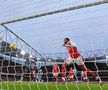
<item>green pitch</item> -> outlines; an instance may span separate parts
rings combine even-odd
[[[29,83],[25,82],[21,83],[15,82],[0,82],[0,90],[78,90],[79,87],[79,90],[102,90],[100,89],[104,90],[108,90],[108,83],[107,83],[100,87],[99,84],[93,83],[95,84],[91,83],[93,84],[89,83],[91,84],[83,83],[79,83],[77,84],[78,86],[77,85],[76,87],[76,83],[68,83],[64,84],[58,83],[31,83],[33,82]]]

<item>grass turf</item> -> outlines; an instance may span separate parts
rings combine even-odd
[[[78,90],[79,87],[79,90],[108,90],[108,83],[107,83],[100,87],[99,84],[93,83],[95,84],[91,83],[90,84],[84,83],[80,83],[76,84],[78,85],[78,89],[75,83],[69,83],[63,84],[59,83],[55,84],[57,83],[31,83],[33,82],[29,83],[25,82],[21,83],[15,82],[0,82],[0,90]]]

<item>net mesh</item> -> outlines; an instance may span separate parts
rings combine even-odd
[[[108,33],[107,28],[107,21],[108,15],[107,11],[108,7],[108,4],[104,4],[97,6],[96,7],[93,2],[93,7],[86,8],[65,12],[43,17],[30,19],[28,17],[26,21],[21,20],[21,22],[10,23],[5,25],[0,25],[0,89],[3,90],[20,90],[18,89],[25,90],[65,90],[80,90],[84,89],[89,90],[107,90],[108,88],[107,81],[108,83],[108,48],[107,37]],[[83,0],[70,0],[66,2],[65,0],[58,0],[50,1],[48,0],[44,1],[40,0],[36,1],[31,1],[19,0],[15,2],[12,0],[6,1],[0,0],[2,7],[0,7],[1,14],[0,19],[1,23],[7,21],[16,20],[20,18],[32,16],[33,15],[51,11],[62,9],[66,7],[83,4],[90,3],[98,0],[88,0],[87,1]],[[65,37],[69,37],[71,39],[76,42],[78,50],[83,58],[81,58],[85,64],[86,68],[90,69],[96,74],[95,78],[87,73],[87,72],[80,67],[77,63],[73,62],[71,64],[67,62],[66,64],[68,64],[65,69],[64,61],[68,59],[68,54],[65,49],[61,45]],[[100,82],[101,80],[106,83],[102,86]],[[106,0],[99,0],[103,3],[103,1],[108,1]],[[58,71],[56,73],[54,68]],[[39,4],[33,4],[37,2]],[[21,8],[25,6],[29,7]],[[85,75],[85,80],[84,78]]]

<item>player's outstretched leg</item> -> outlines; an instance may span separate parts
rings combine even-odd
[[[87,75],[85,75],[88,73],[93,76],[98,82],[99,80],[99,84],[102,85],[103,85],[103,80],[102,82],[101,78],[98,77],[95,73],[95,72],[86,67],[85,64],[80,65],[78,66],[81,67],[84,71],[85,72],[83,76],[84,77],[86,78]],[[87,72],[87,73],[86,73],[86,72]]]
[[[96,74],[91,70],[88,68],[83,64],[78,66],[80,67],[85,71],[86,71],[84,74],[87,72],[88,73],[94,77],[95,78],[96,78]]]
[[[75,63],[81,68],[82,68],[85,73],[83,74],[86,74],[82,76],[87,76],[86,73],[88,73],[94,77],[98,82],[99,80],[99,84],[102,85],[103,83],[100,77],[97,76],[94,71],[93,71],[86,67],[86,65],[85,65],[82,57],[81,56],[79,57],[76,59],[75,58]]]

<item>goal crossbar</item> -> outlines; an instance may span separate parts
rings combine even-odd
[[[9,21],[0,22],[0,25],[3,25],[17,22],[21,21],[28,20],[35,18],[37,18],[41,17],[55,14],[69,11],[74,10],[85,8],[95,6],[104,4],[108,3],[108,0],[99,0],[99,1],[88,3],[75,6],[73,6],[65,8],[52,11],[47,12],[34,15],[20,18],[18,19],[9,20]]]

